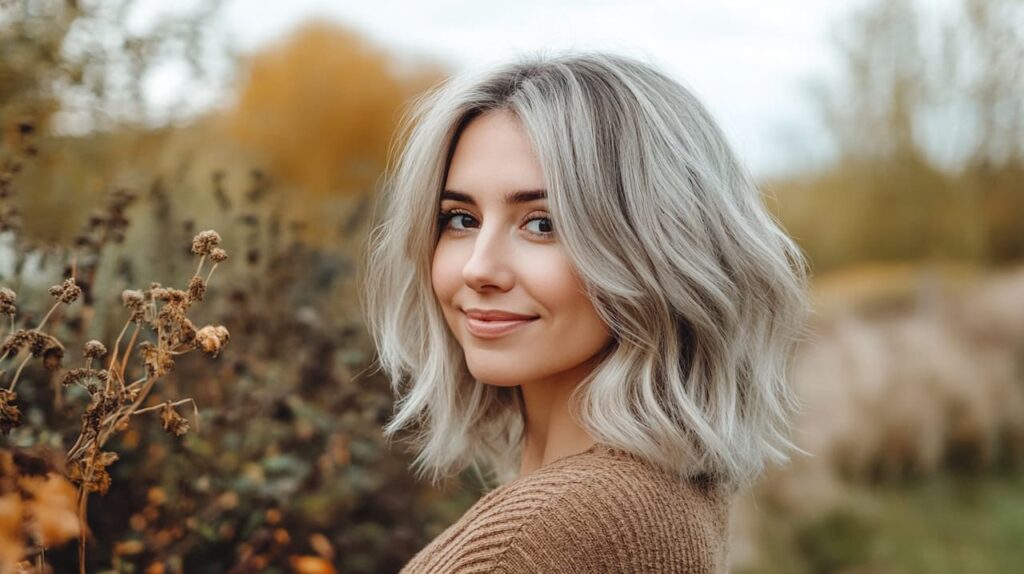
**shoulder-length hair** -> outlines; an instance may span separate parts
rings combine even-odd
[[[571,408],[579,423],[598,441],[629,451],[687,479],[706,473],[737,490],[752,483],[769,461],[787,463],[789,448],[802,452],[787,436],[799,402],[787,380],[792,350],[805,335],[808,265],[802,253],[763,205],[754,181],[736,157],[712,116],[687,88],[651,66],[630,57],[598,52],[570,52],[552,56],[534,53],[494,67],[454,76],[416,99],[403,118],[389,157],[376,212],[382,216],[368,236],[367,256],[360,269],[362,307],[379,359],[396,396],[394,417],[383,427],[386,438],[409,429],[417,478],[429,475],[432,484],[471,465],[483,481],[479,463],[484,463],[501,483],[512,479],[518,471],[524,428],[517,388],[481,384],[468,371],[462,349],[446,323],[432,286],[429,270],[439,231],[437,212],[452,153],[460,132],[472,118],[492,110],[511,111],[524,126],[545,173],[550,213],[561,244],[614,339],[586,379],[573,391]]]

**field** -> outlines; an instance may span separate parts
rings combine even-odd
[[[416,97],[452,72],[435,61],[416,61],[399,74],[395,58],[342,26],[315,21],[240,62],[230,104],[181,121],[147,122],[140,89],[152,66],[175,54],[184,62],[209,49],[208,12],[165,22],[146,35],[126,37],[113,2],[0,2],[0,512],[0,573],[393,573],[473,503],[485,488],[468,471],[434,488],[413,479],[410,453],[381,436],[395,404],[390,383],[380,374],[360,310],[355,273],[375,218],[373,207],[398,119]],[[838,152],[833,163],[760,181],[765,204],[808,255],[814,269],[812,335],[794,355],[791,380],[803,405],[792,431],[802,453],[739,496],[731,514],[731,563],[735,573],[972,573],[1024,571],[1024,336],[1024,115],[992,116],[1001,101],[1020,102],[1021,68],[1024,40],[1010,22],[1021,15],[1019,2],[960,1],[964,15],[944,38],[944,52],[902,48],[927,22],[909,0],[870,3],[845,22],[850,37],[834,68],[844,80],[817,101]],[[976,130],[953,165],[934,158],[922,126],[914,118],[954,113]],[[992,73],[965,77],[931,73],[946,70],[943,54],[979,54]]]

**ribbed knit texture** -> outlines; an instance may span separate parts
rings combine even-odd
[[[634,454],[599,443],[582,452],[560,458],[485,494],[462,517],[421,550],[403,568],[399,574],[459,574],[482,573],[512,574],[575,573],[716,573],[727,571],[729,497],[712,481],[683,482]]]

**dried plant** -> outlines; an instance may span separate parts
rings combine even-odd
[[[89,493],[105,494],[112,483],[107,468],[119,458],[116,453],[103,450],[105,444],[117,433],[126,429],[132,416],[159,410],[163,429],[177,438],[189,431],[189,422],[174,409],[181,405],[192,403],[196,430],[199,431],[199,411],[192,397],[141,408],[159,379],[173,370],[175,357],[196,350],[217,357],[229,340],[229,331],[221,325],[208,325],[198,329],[186,315],[192,305],[203,300],[210,279],[218,264],[228,259],[226,251],[220,247],[221,237],[216,231],[208,230],[195,235],[191,252],[199,256],[198,266],[185,291],[152,283],[146,291],[126,290],[122,293],[122,302],[130,314],[115,342],[104,367],[102,362],[109,350],[98,340],[89,340],[83,347],[84,367],[70,369],[61,379],[62,387],[76,385],[86,390],[91,399],[82,417],[81,430],[77,440],[66,454],[66,477],[78,487],[77,503],[80,571],[85,573],[86,509]],[[60,305],[74,303],[82,292],[73,275],[48,291],[57,300],[35,328],[15,330],[16,292],[0,286],[0,312],[10,317],[10,331],[0,348],[0,360],[22,358],[9,384],[0,390],[0,429],[5,435],[22,423],[15,390],[24,366],[33,358],[40,358],[49,371],[60,369],[65,347],[53,336],[42,331],[48,320]],[[145,325],[157,334],[155,344],[145,340],[137,345],[144,368],[143,376],[130,382],[124,380],[128,362]],[[126,347],[122,348],[122,339],[133,324],[134,328]],[[204,278],[203,269],[208,258],[212,264]]]

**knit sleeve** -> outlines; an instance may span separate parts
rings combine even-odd
[[[430,544],[402,569],[401,574],[523,574],[600,572],[581,560],[603,548],[607,550],[609,539],[603,534],[614,527],[613,523],[588,517],[587,507],[578,507],[584,514],[563,505],[572,501],[563,493],[516,489],[471,508],[465,519],[454,525]]]
[[[511,492],[486,507],[470,521],[461,525],[426,550],[423,555],[402,573],[463,574],[623,573],[712,573],[725,571],[717,551],[720,534],[714,527],[713,517],[697,504],[688,512],[679,512],[678,506],[659,504],[660,492],[623,489],[610,495],[605,489],[595,496],[591,488],[579,488],[557,493]]]
[[[661,494],[655,491],[623,490],[616,493],[603,489],[595,496],[592,488],[585,487],[567,492],[523,517],[513,535],[507,538],[501,553],[496,556],[493,572],[503,574],[518,574],[551,572],[566,573],[677,573],[708,574],[725,571],[718,550],[720,533],[713,517],[697,505],[688,513],[674,513],[671,505],[660,505]]]
[[[522,517],[515,531],[505,541],[501,553],[496,556],[493,571],[497,574],[604,572],[622,572],[621,565],[616,559],[617,552],[629,550],[621,547],[614,534],[618,527],[615,515],[593,513],[594,508],[583,505],[572,506],[570,500],[563,499],[552,504],[541,506],[529,515]]]
[[[722,499],[698,488],[662,480],[640,470],[611,471],[589,466],[566,468],[557,473],[538,473],[527,481],[483,497],[464,516],[413,558],[400,574],[442,574],[645,573],[709,574],[726,571],[727,509]]]

